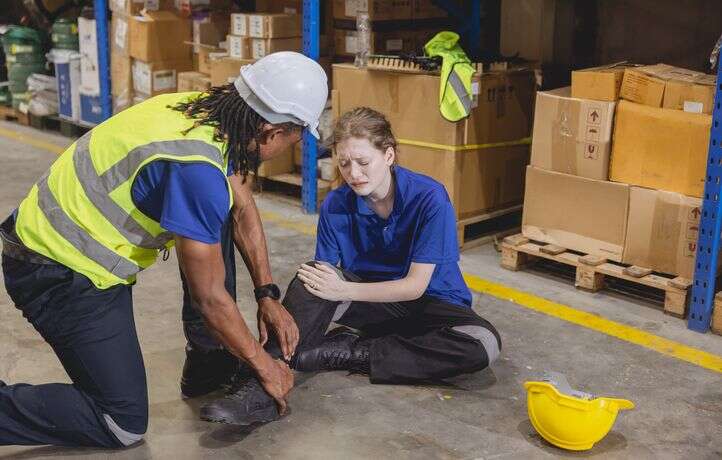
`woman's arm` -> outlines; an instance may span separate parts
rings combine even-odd
[[[298,278],[303,281],[306,289],[311,293],[323,299],[335,301],[397,302],[414,300],[422,296],[427,288],[435,268],[435,264],[417,263],[411,263],[407,276],[399,280],[370,283],[360,283],[345,281],[336,270],[322,263],[318,263],[315,267],[304,264],[298,271]]]

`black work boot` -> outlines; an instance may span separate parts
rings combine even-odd
[[[251,377],[244,380],[236,382],[229,392],[225,397],[211,402],[201,407],[200,418],[206,421],[238,425],[248,425],[274,421],[280,418],[276,401],[265,391],[256,377]]]
[[[239,369],[239,360],[226,350],[201,351],[189,342],[186,347],[186,360],[183,369],[180,384],[183,397],[189,398],[203,395],[218,390],[224,385],[230,385],[232,378]]]
[[[328,370],[346,370],[365,374],[369,374],[369,341],[360,339],[359,335],[346,328],[342,327],[334,330],[329,333],[318,347],[302,351],[295,356],[294,369],[303,372],[310,372]]]

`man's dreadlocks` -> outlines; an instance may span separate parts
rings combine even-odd
[[[184,113],[188,117],[196,121],[184,134],[201,125],[216,127],[214,138],[215,142],[225,142],[225,154],[233,166],[234,172],[240,174],[244,177],[250,172],[257,172],[259,164],[259,146],[267,140],[262,137],[262,126],[269,122],[256,113],[239,95],[234,85],[231,83],[226,85],[213,87],[197,97],[177,104],[170,108]],[[286,131],[300,129],[300,126],[289,122],[273,125]],[[249,151],[249,145],[253,139],[253,150]]]

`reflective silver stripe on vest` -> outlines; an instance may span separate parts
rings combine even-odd
[[[88,233],[67,216],[60,206],[49,187],[46,176],[38,184],[38,202],[39,208],[54,229],[59,234],[84,255],[95,262],[109,272],[121,279],[127,279],[141,270],[139,266],[115,253],[90,237]]]
[[[86,195],[93,204],[116,229],[130,242],[137,246],[148,249],[160,249],[173,237],[170,233],[166,232],[154,237],[148,232],[108,195],[110,191],[104,188],[93,164],[89,149],[89,144],[92,130],[77,140],[73,157],[75,172]]]
[[[450,73],[448,78],[448,82],[451,86],[462,105],[464,110],[467,117],[470,113],[472,104],[472,100],[458,74],[452,69]]]
[[[203,141],[202,140],[184,140],[166,141],[154,142],[134,148],[128,155],[115,164],[104,173],[100,177],[106,190],[111,191],[130,179],[140,165],[146,160],[152,156],[161,153],[165,153],[180,157],[186,156],[199,155],[207,158],[218,165],[223,166],[223,159],[219,149]]]

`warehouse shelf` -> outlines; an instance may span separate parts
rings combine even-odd
[[[688,328],[700,332],[707,332],[710,327],[715,294],[717,287],[716,282],[718,261],[722,231],[722,199],[720,201],[722,176],[722,125],[722,70],[722,66],[718,65],[717,82],[708,155],[707,170],[696,255],[696,265],[689,309]]]

